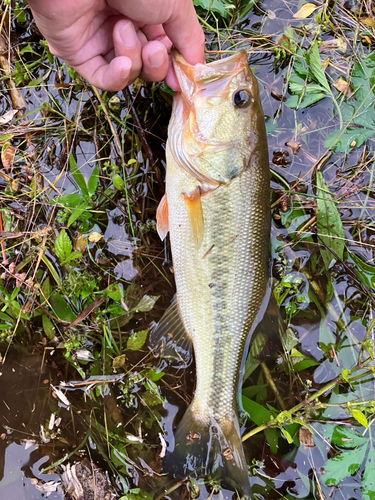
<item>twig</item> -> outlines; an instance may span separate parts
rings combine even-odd
[[[176,483],[170,488],[156,498],[155,500],[161,500],[165,498],[168,495],[179,488],[180,486],[186,482],[186,479]]]
[[[161,193],[164,193],[164,185],[160,170],[155,159],[151,148],[146,137],[145,128],[135,108],[133,103],[133,99],[128,88],[127,88],[122,91],[124,96],[128,103],[130,115],[137,130],[138,135],[140,139],[149,161],[150,166],[154,169],[155,173],[156,180],[159,187]]]
[[[95,86],[91,86],[100,104],[105,115],[113,136],[116,147],[117,147],[119,156],[122,157],[122,150],[119,138],[114,127],[106,106],[102,99],[100,94]]]
[[[267,382],[271,389],[274,393],[277,401],[279,405],[282,410],[286,410],[286,408],[283,400],[276,386],[268,368],[264,362],[261,362],[260,365],[262,369],[265,376]]]

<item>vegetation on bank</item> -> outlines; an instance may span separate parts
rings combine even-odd
[[[0,359],[4,365],[11,350],[25,356],[37,350],[60,371],[60,380],[72,385],[55,387],[61,405],[52,409],[56,419],[80,428],[81,443],[68,442],[58,462],[47,464],[53,469],[67,462],[79,450],[94,449],[93,458],[107,464],[123,500],[175,498],[209,498],[220,487],[215,482],[177,481],[160,474],[160,454],[164,446],[164,431],[171,428],[171,415],[185,408],[191,398],[194,376],[190,369],[175,370],[147,349],[149,325],[160,318],[174,293],[173,272],[169,248],[162,245],[155,230],[155,211],[164,189],[164,148],[173,92],[163,84],[149,84],[139,81],[123,92],[112,94],[88,86],[76,73],[52,55],[38,33],[25,2],[0,2],[0,88],[0,269]],[[311,2],[194,0],[206,37],[208,59],[245,47],[259,84],[267,125],[272,176],[272,272],[275,283],[274,293],[287,329],[280,340],[259,334],[246,361],[243,388],[243,438],[255,491],[265,498],[324,498],[338,494],[338,485],[345,498],[375,499],[374,368],[374,265],[375,14],[371,1]],[[66,438],[41,421],[43,439],[58,442]]]

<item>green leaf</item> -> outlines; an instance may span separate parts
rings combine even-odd
[[[91,174],[90,179],[89,179],[87,188],[88,190],[88,194],[91,198],[93,196],[97,188],[99,179],[99,169],[97,165],[96,165]]]
[[[317,186],[317,223],[318,235],[328,248],[333,250],[340,260],[342,260],[345,246],[344,233],[339,213],[322,175],[321,172],[317,172],[316,178]],[[331,263],[335,258],[331,252],[326,248],[321,246],[320,251],[322,257],[326,268],[328,269]]]
[[[58,236],[55,241],[54,248],[56,255],[60,261],[64,261],[68,258],[72,251],[72,244],[70,239],[68,235],[65,230],[64,228],[63,230],[61,230]]]
[[[72,310],[70,306],[65,299],[60,293],[56,292],[50,297],[50,302],[52,309],[53,314],[57,317],[62,320],[70,323],[76,319],[76,316]]]
[[[152,381],[155,382],[159,380],[164,376],[165,372],[161,371],[157,369],[149,369],[145,374],[146,377]]]
[[[358,423],[366,428],[368,428],[368,425],[366,417],[363,413],[363,412],[357,409],[353,409],[352,408],[351,413],[353,417]]]
[[[279,427],[281,432],[287,440],[288,444],[292,444],[293,443],[293,439],[289,432],[282,427],[281,426]]]
[[[147,312],[151,310],[152,310],[156,302],[159,298],[161,296],[150,296],[146,294],[140,299],[140,300],[134,309],[137,312]]]
[[[350,82],[355,92],[355,97],[359,103],[365,102],[363,106],[367,107],[373,105],[373,95],[374,89],[372,89],[375,82],[375,52],[373,52],[368,56],[362,59],[358,62],[354,64]]]
[[[228,11],[225,7],[225,5],[222,1],[218,0],[193,0],[193,4],[197,7],[197,6],[202,8],[207,11],[209,10],[217,12],[223,17],[225,17],[226,16]]]
[[[65,265],[67,263],[71,261],[82,257],[82,253],[78,251],[74,251],[65,259],[61,261],[61,265]]]
[[[298,104],[300,100],[301,99],[299,95],[293,95],[288,98],[285,103],[287,107],[293,108],[297,108]]]
[[[306,54],[306,59],[309,66],[315,78],[324,89],[327,93],[331,93],[330,87],[327,80],[324,69],[323,69],[318,48],[317,42],[315,40],[311,45],[309,49]]]
[[[148,333],[148,330],[142,330],[137,332],[136,332],[129,337],[127,343],[127,349],[134,351],[137,351],[143,347],[146,341]]]
[[[113,284],[108,287],[108,297],[118,302],[123,298],[123,289],[117,284]]]
[[[247,380],[260,364],[260,361],[258,360],[252,356],[251,352],[249,352],[249,353],[246,360],[244,368],[244,372],[243,381]]]
[[[363,436],[355,430],[345,426],[335,426],[331,439],[332,444],[342,448],[346,448],[348,449],[353,448],[357,448],[358,446],[362,446],[366,444],[369,438]]]
[[[61,286],[61,280],[58,273],[54,266],[54,264],[47,258],[45,254],[42,254],[41,258],[49,270],[58,286]]]
[[[334,458],[328,460],[323,468],[325,473],[322,477],[323,481],[327,486],[338,485],[341,480],[357,472],[361,465],[364,459],[367,447],[366,445],[355,449],[346,451]]]
[[[271,419],[272,415],[266,408],[254,401],[250,399],[243,395],[242,396],[242,402],[243,408],[246,412],[251,420],[258,426],[263,424],[267,422]]]
[[[41,288],[42,293],[44,298],[48,300],[48,299],[52,292],[52,288],[51,286],[49,277],[47,277],[43,282]]]
[[[74,210],[73,211],[69,218],[67,223],[67,227],[69,227],[86,211],[89,206],[89,203],[86,201],[82,203]]]
[[[305,359],[303,360],[298,362],[293,365],[293,371],[295,372],[299,372],[311,367],[319,365],[320,364],[312,359]]]
[[[45,334],[50,340],[54,340],[55,334],[55,328],[52,322],[46,314],[43,314],[42,317],[42,324]]]
[[[363,500],[375,500],[375,452],[374,443],[372,440],[372,445],[370,449],[366,460],[365,469],[362,478],[362,496]]]
[[[120,191],[124,190],[125,187],[124,182],[122,178],[119,174],[115,174],[112,180],[113,181],[113,185],[115,188],[116,189]]]
[[[352,252],[348,251],[349,258],[352,260],[355,265],[354,270],[356,274],[363,284],[369,288],[375,288],[375,266],[366,263],[362,259]]]
[[[348,127],[342,132],[341,130],[337,130],[329,134],[324,143],[325,148],[330,148],[335,151],[344,153],[349,151],[355,147],[358,147],[362,145],[368,140],[375,135],[375,129],[362,128],[354,127]]]
[[[154,494],[140,489],[141,488],[135,488],[130,490],[129,491],[125,496],[124,496],[119,499],[121,500],[153,500],[154,496]]]
[[[1,321],[6,323],[2,325],[2,326],[6,327],[3,329],[8,329],[9,327],[14,325],[14,320],[9,315],[5,313],[0,311],[0,320],[3,320]]]
[[[69,195],[64,195],[54,200],[53,201],[62,205],[67,208],[73,208],[84,201],[85,201],[85,197],[83,195],[79,194],[67,194]]]
[[[326,97],[326,94],[320,93],[316,93],[312,94],[307,94],[304,98],[303,100],[298,107],[298,109],[302,109],[307,107],[321,100]]]
[[[51,68],[50,70],[46,71],[44,75],[41,77],[37,79],[33,80],[28,83],[28,87],[35,87],[40,86],[40,85],[43,81],[47,80],[51,72]]]
[[[291,328],[287,328],[284,335],[283,334],[282,341],[284,350],[288,353],[289,352],[298,344],[298,340],[295,334]]]
[[[73,155],[74,154],[70,153],[69,158],[69,164],[70,170],[74,179],[78,186],[81,190],[82,194],[86,196],[88,195],[88,191],[85,180],[77,165]]]

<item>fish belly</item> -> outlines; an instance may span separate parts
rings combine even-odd
[[[197,376],[196,388],[191,410],[199,419],[208,423],[213,419],[220,423],[232,418],[236,410],[236,397],[242,358],[247,338],[261,306],[267,287],[267,262],[269,238],[269,177],[268,168],[255,155],[250,165],[240,176],[202,196],[204,227],[202,244],[197,249],[184,200],[184,192],[195,189],[197,182],[193,176],[176,165],[172,157],[168,158],[166,186],[169,211],[169,227],[179,310],[185,327],[193,342]]]

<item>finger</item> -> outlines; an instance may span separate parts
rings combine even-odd
[[[142,28],[142,32],[146,35],[149,40],[156,40],[162,43],[166,48],[169,55],[169,60],[167,74],[165,78],[166,83],[174,90],[179,91],[180,87],[174,72],[173,66],[170,54],[170,51],[172,47],[172,43],[165,33],[164,29],[162,25],[147,25]]]
[[[171,17],[167,22],[163,24],[164,29],[167,35],[173,43],[173,44],[189,64],[204,63],[204,46],[205,40],[203,31],[199,23],[193,4],[191,0],[180,0],[177,4]]]
[[[204,35],[197,18],[192,0],[176,0],[172,1],[160,0],[138,0],[134,1],[114,0],[106,0],[109,5],[124,16],[144,25],[156,25],[163,24],[166,33],[176,47],[183,56],[190,64],[204,63]]]
[[[125,56],[131,60],[132,64],[131,70],[129,76],[129,81],[134,81],[139,76],[142,66],[142,58],[141,54],[142,50],[141,42],[139,37],[132,22],[124,19],[117,22],[114,28],[113,33],[114,50],[116,56]]]
[[[141,78],[148,81],[160,81],[164,79],[167,73],[169,64],[169,59],[167,49],[164,44],[158,41],[150,41],[143,47],[142,52],[142,57],[143,65],[141,74]]]
[[[122,56],[116,57],[108,64],[102,56],[97,56],[82,64],[74,66],[74,69],[84,78],[90,83],[100,89],[110,91],[120,91],[130,83],[130,75],[132,66],[132,62],[128,57]]]
[[[167,74],[165,78],[165,83],[173,90],[178,91],[182,90],[179,84],[174,70],[172,61],[170,59],[170,63],[169,65]]]

